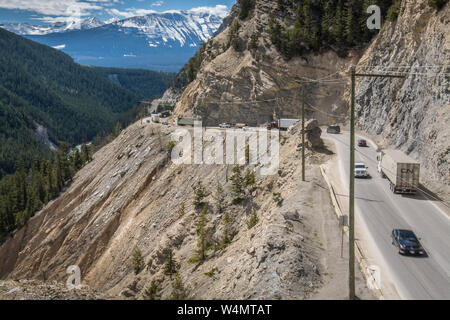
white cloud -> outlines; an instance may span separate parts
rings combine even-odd
[[[0,0],[0,8],[11,9],[16,9],[32,11],[45,15],[60,16],[87,16],[91,11],[103,9],[101,8],[103,7],[95,3],[110,1],[116,1],[114,0],[92,0],[89,2],[81,2],[77,0],[67,0],[63,1],[59,0]]]
[[[164,3],[165,2],[160,0],[158,1],[157,1],[151,4],[152,7],[159,7],[163,5]]]
[[[129,18],[137,16],[142,16],[147,15],[153,13],[157,13],[155,10],[145,9],[128,8],[124,11],[121,11],[117,9],[113,8],[114,9],[107,9],[106,12],[111,15],[118,17]]]
[[[188,12],[195,13],[208,13],[212,15],[216,15],[222,18],[224,18],[229,14],[229,10],[227,6],[225,5],[217,5],[214,7],[199,7],[188,10]]]
[[[164,14],[165,13],[180,13],[180,10],[170,10],[159,12],[149,9],[126,8],[124,12],[114,8],[112,9],[106,9],[106,12],[111,15],[116,17],[129,18],[137,16],[142,16],[154,13]],[[202,14],[206,13],[207,14],[216,15],[224,19],[229,13],[227,6],[223,5],[217,5],[214,7],[201,7],[193,8],[186,11],[194,14]]]

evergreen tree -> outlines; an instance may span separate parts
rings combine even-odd
[[[75,149],[73,157],[73,167],[77,170],[81,169],[83,165],[83,163],[82,158],[78,149]]]
[[[86,143],[83,143],[81,149],[81,161],[83,165],[91,161],[91,157],[89,147]]]
[[[180,275],[177,273],[175,280],[172,284],[172,292],[170,296],[170,300],[188,300],[189,298],[190,292],[189,288],[185,286]]]
[[[222,224],[224,227],[224,231],[221,246],[224,247],[225,247],[231,243],[233,236],[232,226],[234,221],[227,211],[224,216],[222,220]]]
[[[249,15],[252,8],[254,4],[254,0],[241,0],[240,3],[239,19],[241,20],[245,20]]]
[[[221,184],[219,183],[218,183],[216,191],[213,197],[215,201],[215,205],[218,212],[218,213],[222,213],[225,208],[226,208],[227,204],[225,192]]]
[[[345,11],[344,2],[343,0],[339,0],[336,8],[335,21],[335,25],[334,32],[333,36],[337,44],[337,45],[342,46],[345,44]]]
[[[204,187],[201,182],[202,181],[198,181],[196,186],[194,188],[194,198],[193,205],[198,208],[199,207],[203,205],[204,205],[203,201],[205,197],[209,196],[208,195],[205,188]]]
[[[14,185],[13,183],[12,196],[13,206],[12,210],[17,213],[25,210],[28,201],[27,196],[27,187],[26,174],[23,160],[19,160],[17,164],[17,169],[13,177]]]
[[[196,225],[196,233],[198,238],[197,243],[197,249],[194,250],[194,255],[190,258],[188,262],[191,263],[204,262],[207,257],[207,252],[211,246],[211,234],[210,230],[208,230],[207,226],[208,222],[208,218],[207,216],[208,208],[205,204],[198,218]]]
[[[247,225],[248,229],[250,229],[254,227],[259,221],[259,219],[255,210],[253,210],[251,215],[248,221],[247,220]]]
[[[144,265],[144,260],[141,252],[139,248],[135,248],[132,258],[132,265],[134,273],[137,275],[141,270]]]
[[[239,204],[244,198],[244,183],[243,179],[239,165],[237,165],[233,168],[232,173],[232,177],[231,175],[230,179],[232,182],[231,190],[232,196],[233,197],[232,204]]]
[[[245,173],[244,180],[245,185],[251,193],[251,190],[252,192],[255,184],[255,175],[253,171],[248,168],[247,168]]]
[[[169,249],[166,259],[164,267],[164,274],[170,276],[172,279],[172,275],[176,274],[178,266],[178,265],[174,257],[173,250],[171,249]]]
[[[158,284],[155,280],[152,280],[149,288],[146,290],[145,291],[143,296],[144,300],[159,300],[161,299],[161,295],[160,293],[161,289]]]
[[[348,45],[352,46],[361,44],[362,40],[361,33],[361,27],[360,23],[362,12],[360,5],[360,0],[349,0],[346,5],[345,16],[344,21],[345,19],[345,26],[344,31],[345,31],[344,35]]]

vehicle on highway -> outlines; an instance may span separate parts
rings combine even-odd
[[[244,123],[237,123],[237,125],[236,123],[234,127],[238,128],[242,128],[246,126],[248,126]]]
[[[218,127],[223,128],[231,128],[231,125],[228,123],[222,123],[218,125],[220,126]]]
[[[278,123],[279,122],[276,121],[268,123],[266,127],[268,131],[269,130],[270,130],[274,128],[274,129],[278,128]]]
[[[400,229],[394,229],[391,234],[392,240],[392,244],[397,247],[400,254],[424,255],[425,251],[413,231]]]
[[[368,178],[369,176],[369,174],[367,170],[369,168],[363,163],[355,163],[355,178]]]
[[[242,130],[246,131],[250,129],[249,128],[248,126],[244,126],[243,128],[242,126]]]
[[[162,125],[168,125],[168,122],[166,121],[161,122]]]
[[[358,142],[358,146],[361,147],[366,147],[368,146],[367,141],[363,139],[359,139]]]
[[[298,119],[279,119],[278,122],[278,128],[281,130],[287,131],[286,130],[300,120]]]
[[[329,125],[327,129],[327,133],[338,134],[339,134],[341,130],[340,131],[340,127],[339,125],[331,124],[333,125]]]
[[[387,178],[390,184],[390,188],[394,193],[411,194],[415,194],[419,185],[420,164],[399,150],[383,150],[377,155],[378,165],[378,171],[383,178]]]

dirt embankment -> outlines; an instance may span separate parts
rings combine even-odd
[[[232,165],[176,165],[169,159],[167,147],[173,127],[138,123],[123,131],[119,137],[96,153],[93,161],[78,173],[72,185],[57,199],[49,204],[0,248],[0,270],[2,279],[37,279],[50,284],[53,280],[64,283],[67,279],[66,268],[71,265],[78,265],[81,270],[82,283],[110,296],[140,300],[153,279],[159,284],[163,300],[170,297],[174,278],[164,274],[164,266],[169,250],[173,250],[179,273],[185,285],[190,288],[190,297],[200,299],[295,299],[314,298],[318,292],[322,298],[346,298],[346,280],[337,275],[345,273],[345,263],[336,264],[335,238],[339,231],[318,166],[331,157],[331,153],[325,149],[307,152],[307,182],[301,182],[300,136],[298,131],[283,133],[281,137],[279,172],[272,176],[256,176],[253,190],[248,190],[242,204],[230,205],[221,214],[214,206],[213,194],[219,182],[223,185],[227,202],[231,202]],[[231,220],[228,229],[234,236],[228,246],[211,248],[204,263],[188,263],[198,245],[196,225],[199,220],[199,210],[193,207],[193,188],[200,180],[209,194],[204,200],[209,204],[207,229],[211,230],[212,240],[220,244],[225,232],[224,216],[227,212]],[[136,276],[131,265],[134,249],[139,248],[142,253],[144,264]],[[248,223],[254,211],[258,218],[256,225],[249,229]],[[340,291],[327,291],[331,282],[342,287]],[[278,205],[274,200],[276,194],[283,199]],[[243,166],[242,171],[255,169],[255,166]],[[180,208],[184,204],[184,215],[180,216]]]

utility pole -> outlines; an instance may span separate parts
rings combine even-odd
[[[350,184],[349,207],[349,299],[354,301],[355,297],[355,262],[354,239],[354,186],[355,182],[354,179],[355,149],[354,151],[355,143],[355,98],[355,83],[356,73],[355,68],[356,67],[352,66],[351,71],[351,92],[350,115]]]
[[[305,181],[305,147],[306,149],[305,142],[305,90],[303,85],[302,87],[302,181]]]
[[[355,235],[354,214],[354,198],[355,174],[354,170],[355,158],[355,93],[356,77],[372,77],[395,78],[403,78],[406,76],[400,75],[367,74],[361,73],[356,73],[356,68],[352,65],[351,72],[351,90],[350,113],[350,178],[349,211],[349,283],[349,299],[354,301],[355,297],[355,240],[354,233]]]

